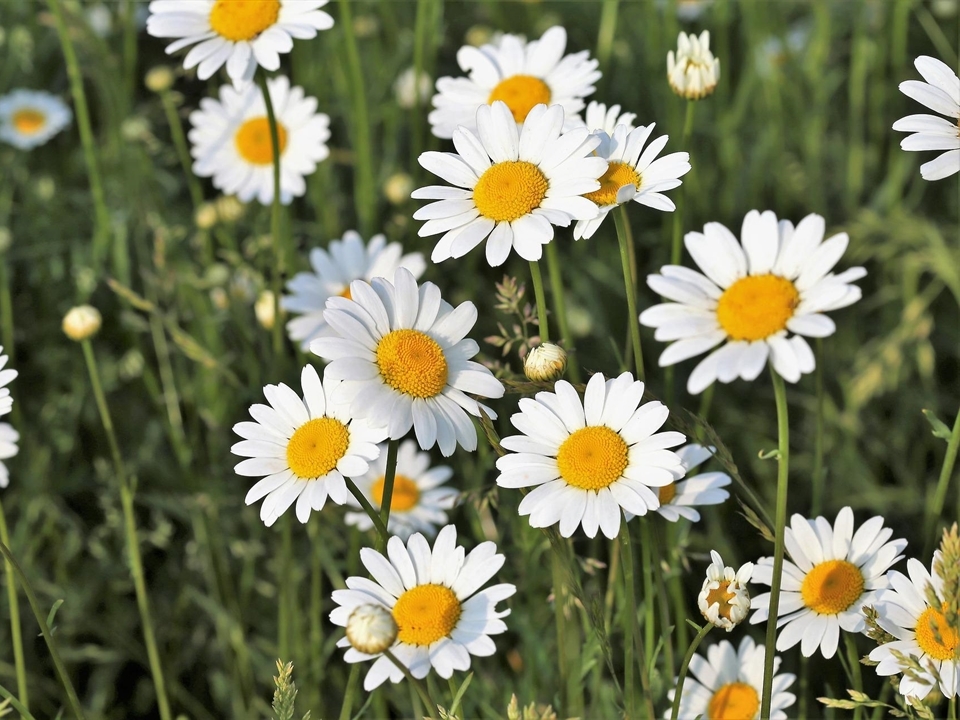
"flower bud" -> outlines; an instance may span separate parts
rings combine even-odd
[[[215,202],[217,215],[220,221],[226,223],[233,223],[240,219],[244,213],[245,207],[243,203],[234,196],[230,195],[225,195],[217,198]]]
[[[273,292],[269,290],[262,291],[254,305],[254,311],[257,319],[261,326],[266,330],[271,330],[275,322],[276,306]]]
[[[712,563],[707,569],[707,574],[698,598],[698,606],[703,616],[708,622],[729,632],[746,618],[750,607],[750,596],[745,587],[753,572],[753,563],[746,563],[737,572],[731,567],[724,566],[721,556],[716,552],[711,550]]]
[[[560,379],[564,373],[567,361],[567,355],[563,348],[551,343],[545,343],[530,350],[524,360],[524,372],[527,378],[532,381],[554,381]]]
[[[385,183],[383,187],[384,193],[389,202],[394,205],[401,205],[408,201],[414,188],[413,180],[411,176],[401,171],[390,176]]]
[[[430,75],[421,70],[418,81],[414,68],[406,68],[397,78],[393,87],[397,105],[403,109],[411,109],[418,104],[425,104],[431,97],[433,84]]]
[[[719,60],[715,58],[709,49],[709,31],[704,31],[699,37],[681,32],[678,38],[678,49],[675,57],[673,50],[669,51],[667,60],[668,80],[671,87],[676,94],[689,100],[698,100],[710,95],[716,87],[719,77]]]
[[[102,324],[102,316],[97,309],[89,305],[84,305],[71,308],[63,319],[62,326],[63,331],[70,339],[78,342],[88,339],[98,332]]]
[[[161,65],[153,68],[148,71],[145,77],[144,82],[147,88],[152,92],[159,93],[169,90],[173,86],[174,80],[174,76],[173,72],[169,66]]]
[[[207,230],[212,228],[218,222],[218,214],[216,206],[212,203],[208,202],[204,202],[196,209],[195,216],[195,222],[198,228],[202,230]]]
[[[377,655],[390,648],[396,640],[398,632],[398,627],[390,611],[381,605],[369,604],[358,606],[349,616],[346,627],[346,635],[352,647],[363,653],[370,655]]]

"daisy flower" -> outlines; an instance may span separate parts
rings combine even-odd
[[[264,205],[272,203],[274,193],[272,140],[263,95],[259,86],[251,85],[239,91],[228,85],[220,87],[220,100],[203,98],[198,109],[188,116],[193,127],[189,133],[194,160],[193,171],[200,177],[212,177],[214,186],[227,194],[235,195],[245,203],[257,198]],[[281,201],[288,205],[295,196],[302,196],[307,188],[303,177],[314,172],[317,164],[329,155],[325,141],[330,137],[328,116],[317,112],[317,99],[305,96],[302,87],[291,87],[288,78],[279,76],[267,82],[278,125],[278,136],[281,159]]]
[[[418,160],[423,167],[452,185],[423,187],[411,193],[412,198],[438,200],[417,210],[413,218],[428,221],[418,230],[421,237],[444,233],[431,254],[433,262],[462,257],[487,237],[486,258],[491,267],[503,264],[513,247],[522,258],[533,261],[541,258],[542,246],[553,240],[553,225],[568,226],[571,221],[596,217],[598,206],[581,195],[600,189],[598,180],[608,166],[605,160],[592,154],[601,140],[582,126],[562,133],[564,110],[558,106],[536,105],[519,130],[506,104],[500,101],[477,109],[478,134],[462,126],[452,133],[456,153],[426,151]]]
[[[555,384],[555,393],[541,391],[533,398],[520,398],[520,411],[509,420],[523,434],[505,437],[500,445],[513,452],[496,460],[500,473],[496,484],[509,488],[536,487],[519,503],[519,515],[529,515],[531,527],[547,527],[558,523],[561,535],[569,538],[580,524],[588,537],[595,537],[598,529],[610,540],[618,535],[623,511],[641,516],[660,507],[656,490],[682,476],[682,466],[678,454],[666,449],[681,444],[685,437],[677,432],[656,433],[667,419],[669,411],[661,402],[640,403],[645,387],[628,372],[608,381],[599,372],[590,378],[582,401],[574,387],[563,379]]]
[[[0,416],[6,415],[11,411],[13,400],[10,394],[10,390],[6,386],[18,376],[18,371],[11,368],[4,369],[10,357],[2,352],[4,347],[0,346]]]
[[[193,45],[184,60],[184,69],[197,68],[197,78],[207,80],[225,63],[228,75],[238,88],[251,81],[258,65],[269,71],[277,71],[281,65],[279,55],[292,49],[293,39],[313,39],[319,31],[333,27],[333,18],[321,9],[329,0],[154,0],[150,3],[146,29],[152,37],[178,39],[165,48],[168,55]]]
[[[726,384],[737,378],[756,380],[769,358],[775,371],[788,382],[797,382],[802,374],[814,371],[814,354],[803,336],[825,337],[834,333],[836,324],[822,312],[846,307],[860,299],[861,289],[850,283],[867,275],[863,267],[855,267],[836,275],[830,272],[848,246],[847,233],[836,234],[823,242],[825,220],[817,214],[808,215],[795,227],[785,219],[778,224],[774,212],[748,212],[743,223],[740,243],[722,223],[706,223],[703,233],[686,233],[685,246],[705,275],[681,266],[663,266],[661,273],[648,276],[648,285],[657,293],[672,302],[656,305],[642,312],[639,319],[642,325],[656,328],[655,339],[674,342],[660,355],[659,366],[669,366],[724,344],[701,361],[688,378],[687,391],[697,395],[717,379]]]
[[[19,434],[9,423],[0,423],[0,488],[6,488],[9,483],[9,473],[4,461],[17,455],[18,449]]]
[[[620,113],[621,107],[618,103],[608,107],[603,103],[592,101],[588,104],[585,114],[585,126],[592,132],[602,131],[609,135],[613,135],[615,128],[619,125],[626,125],[630,131],[634,128],[633,123],[636,118],[636,113]]]
[[[589,58],[589,51],[564,56],[567,39],[565,28],[555,26],[547,30],[539,40],[525,42],[520,36],[504,34],[493,44],[486,44],[479,48],[468,46],[461,47],[457,54],[458,65],[470,76],[465,78],[441,77],[436,84],[438,92],[433,99],[434,109],[428,117],[434,135],[443,139],[452,138],[459,125],[476,132],[477,108],[499,101],[505,102],[515,122],[522,123],[537,104],[560,105],[569,127],[579,123],[576,115],[584,106],[582,98],[595,91],[594,83],[601,77],[597,60]]]
[[[954,70],[940,60],[927,56],[920,56],[915,61],[915,66],[926,82],[911,80],[898,85],[901,92],[931,109],[952,119],[948,120],[930,114],[915,114],[900,119],[892,126],[894,130],[914,133],[901,141],[901,148],[908,151],[947,151],[921,166],[921,176],[928,181],[943,179],[960,171],[960,80]]]
[[[747,617],[750,607],[750,596],[745,584],[750,581],[754,566],[750,561],[737,570],[729,566],[725,566],[721,557],[715,550],[710,551],[712,563],[708,566],[705,579],[698,597],[698,606],[703,616],[708,622],[729,632]]]
[[[282,297],[281,307],[285,310],[303,315],[288,322],[287,329],[290,339],[300,343],[302,349],[307,350],[312,340],[332,333],[323,316],[326,300],[332,296],[350,297],[349,284],[357,278],[368,281],[375,277],[392,277],[398,267],[406,267],[418,279],[427,267],[423,255],[417,252],[404,255],[400,243],[388,243],[382,234],[374,235],[366,246],[358,232],[350,230],[344,233],[342,240],[332,240],[328,249],[318,248],[311,250],[309,258],[314,272],[299,272],[286,285],[291,294]]]
[[[658,498],[660,505],[656,511],[670,522],[676,522],[682,517],[692,522],[698,522],[701,516],[694,506],[714,505],[723,503],[729,496],[729,492],[723,488],[731,484],[731,477],[725,473],[716,471],[698,474],[680,482],[673,483],[658,488]],[[685,475],[713,456],[713,450],[698,444],[688,444],[675,451],[681,460],[682,472]]]
[[[808,658],[819,649],[825,658],[832,658],[837,649],[840,631],[862,633],[866,623],[860,608],[876,603],[877,591],[888,587],[886,571],[900,559],[907,540],[900,539],[889,541],[893,531],[883,526],[883,517],[876,516],[864,523],[855,532],[852,508],[845,507],[839,512],[833,527],[823,516],[811,521],[798,514],[792,515],[790,527],[785,528],[785,545],[791,560],[784,560],[778,621],[777,651],[784,651],[801,642],[801,653]],[[764,557],[757,562],[752,578],[753,583],[772,584],[773,557]],[[755,624],[767,621],[770,592],[753,597],[751,608],[756,610],[749,622]]]
[[[60,98],[47,92],[22,89],[16,89],[4,96],[0,97],[0,139],[22,150],[29,150],[44,144],[68,125],[72,119],[72,111]]]
[[[591,238],[610,211],[631,199],[638,203],[658,210],[671,212],[675,210],[675,204],[662,193],[681,185],[679,178],[691,170],[688,152],[675,152],[656,159],[668,140],[668,135],[660,136],[643,149],[656,124],[631,129],[629,125],[618,125],[610,135],[601,130],[595,134],[602,140],[595,151],[598,156],[608,161],[608,168],[600,178],[600,188],[583,196],[598,205],[599,213],[592,218],[580,219],[574,230],[574,239]]]
[[[365,474],[379,453],[378,443],[386,438],[386,429],[352,417],[347,406],[337,396],[339,383],[327,377],[322,382],[315,368],[307,364],[301,372],[302,398],[292,389],[284,384],[264,386],[264,393],[269,405],[257,404],[250,407],[250,414],[256,422],[239,422],[233,431],[244,439],[230,448],[234,454],[247,458],[236,465],[235,470],[239,475],[256,477],[263,476],[247,493],[245,503],[249,505],[265,498],[260,511],[261,520],[269,527],[296,501],[296,514],[301,523],[306,523],[312,510],[321,511],[328,497],[337,504],[345,504],[348,492],[343,477],[357,477]]]
[[[326,371],[328,377],[343,378],[353,398],[352,411],[358,416],[387,421],[390,439],[399,439],[413,428],[421,448],[427,450],[437,444],[444,456],[452,455],[457,443],[470,452],[477,448],[476,430],[467,413],[479,417],[481,408],[488,417],[495,418],[497,414],[464,393],[490,398],[501,398],[505,388],[488,369],[470,359],[480,351],[477,342],[465,337],[477,320],[477,309],[469,300],[454,308],[441,298],[439,288],[429,281],[419,286],[409,269],[398,267],[393,282],[374,277],[369,284],[357,279],[350,284],[350,297],[330,297],[324,317],[337,336],[320,337],[311,344],[311,351],[330,362]]]
[[[763,645],[756,645],[751,637],[743,637],[737,650],[729,641],[724,640],[708,648],[706,658],[696,653],[691,659],[689,670],[696,679],[688,678],[684,685],[678,717],[685,720],[697,718],[743,718],[751,720],[759,716],[761,702],[765,649]],[[797,677],[790,673],[774,675],[770,717],[774,720],[787,720],[785,709],[796,703],[796,695],[787,691]],[[774,658],[774,673],[780,666],[780,657]],[[668,697],[672,702],[676,690],[669,690]],[[668,710],[663,717],[670,718],[672,713]]]
[[[705,30],[698,36],[681,32],[678,36],[678,48],[676,54],[672,50],[668,52],[667,63],[667,73],[668,81],[674,93],[689,100],[699,100],[713,93],[718,82],[720,73],[719,60],[715,58],[709,48],[710,32]]]
[[[459,493],[456,489],[442,486],[453,476],[453,469],[446,466],[430,467],[430,458],[427,453],[419,452],[414,441],[406,440],[399,446],[388,528],[388,532],[405,540],[415,532],[421,532],[428,536],[435,535],[437,527],[447,525],[448,517],[445,511],[451,509],[456,503]],[[366,474],[355,479],[357,486],[375,509],[379,510],[381,506],[386,470],[386,445],[380,447],[380,455]],[[365,512],[348,512],[345,519],[348,525],[354,525],[365,532],[375,526]],[[351,506],[360,507],[359,503],[352,496],[347,500]]]
[[[391,653],[418,679],[425,678],[431,667],[443,678],[450,678],[455,670],[466,671],[470,666],[470,656],[486,657],[496,652],[490,635],[504,633],[507,628],[502,619],[510,610],[497,611],[496,605],[517,592],[513,584],[498,584],[479,590],[502,566],[505,559],[493,542],[483,542],[468,554],[457,543],[456,527],[449,525],[441,530],[432,548],[420,533],[413,534],[406,543],[392,536],[387,545],[387,557],[367,547],[361,550],[361,560],[373,579],[350,577],[345,581],[348,589],[333,591],[332,598],[339,606],[329,614],[332,623],[345,628],[356,607],[373,604],[390,610],[399,630]],[[371,691],[387,680],[397,683],[403,679],[402,671],[387,657],[366,654],[351,646],[343,657],[348,664],[377,658],[364,679],[364,690]],[[350,647],[350,640],[345,637],[338,642],[338,647]]]
[[[960,663],[957,659],[957,650],[960,640],[957,629],[948,626],[945,618],[944,585],[943,580],[933,567],[929,573],[920,561],[911,558],[907,562],[908,577],[897,571],[891,571],[888,576],[890,587],[875,605],[880,626],[897,639],[879,646],[870,653],[869,658],[879,664],[875,667],[879,675],[886,676],[904,672],[905,668],[893,651],[917,658],[922,666],[935,669],[940,678],[939,689],[945,697],[950,698],[960,694]],[[899,692],[904,696],[913,695],[923,699],[937,684],[934,674],[930,673],[922,679],[904,674],[899,685]],[[941,607],[930,607],[927,587],[931,586]],[[937,551],[934,558],[935,564],[941,553]]]

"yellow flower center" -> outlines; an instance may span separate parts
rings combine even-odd
[[[760,699],[757,692],[751,685],[741,682],[733,682],[721,686],[713,695],[708,705],[707,716],[708,720],[753,720],[757,715],[760,708]]]
[[[376,350],[377,364],[384,382],[399,392],[419,398],[430,398],[439,394],[446,385],[448,374],[448,365],[442,349],[434,339],[422,332],[410,329],[401,329],[390,332],[381,339]]]
[[[676,483],[671,483],[667,485],[661,486],[658,490],[658,498],[661,505],[665,505],[670,503],[676,495]]]
[[[804,604],[818,614],[835,615],[848,609],[861,597],[864,589],[864,578],[859,568],[846,560],[830,560],[817,564],[806,574],[801,587],[801,593]]]
[[[791,281],[771,274],[744,277],[733,283],[720,297],[716,311],[719,323],[731,339],[753,341],[760,340],[784,329],[799,303],[799,293]]]
[[[419,488],[415,482],[405,476],[399,474],[395,475],[391,504],[391,511],[409,511],[417,505],[420,494]],[[371,487],[371,494],[377,507],[382,505],[385,478],[381,476]]]
[[[918,645],[925,654],[940,661],[953,659],[960,640],[957,629],[950,627],[945,620],[946,603],[944,603],[941,611],[929,607],[918,618],[915,632]]]
[[[598,190],[585,194],[584,197],[600,206],[616,205],[617,194],[622,187],[631,184],[638,188],[640,187],[641,179],[635,169],[628,164],[620,162],[610,162],[606,171],[599,179],[601,186]]]
[[[237,150],[243,159],[252,164],[261,165],[268,165],[273,163],[273,148],[268,119],[264,117],[258,117],[245,121],[237,131],[234,138]],[[287,141],[287,132],[284,126],[279,123],[277,127],[279,146],[281,157],[285,149]]]
[[[227,39],[235,42],[252,40],[265,30],[277,22],[281,5],[279,0],[217,0],[209,14],[209,22],[212,30]]]
[[[736,597],[736,593],[729,591],[729,582],[724,581],[720,583],[719,587],[708,592],[706,600],[707,608],[711,607],[714,603],[718,604],[718,616],[732,621],[731,612],[731,605],[730,601]]]
[[[557,457],[558,466],[563,480],[575,487],[587,490],[598,490],[609,486],[620,478],[628,463],[628,446],[619,434],[606,426],[588,426],[575,431],[560,446]]]
[[[426,646],[448,636],[456,626],[462,611],[461,605],[454,592],[445,586],[434,584],[427,584],[417,586],[403,593],[398,599],[391,612],[398,627],[398,641],[408,644]]]
[[[479,212],[484,216],[498,222],[515,220],[530,213],[534,209],[540,206],[546,195],[549,186],[547,178],[537,166],[525,161],[505,161],[493,165],[482,174],[473,190],[473,198]]]
[[[351,301],[352,299],[349,283],[344,290],[338,295]]]
[[[297,428],[287,445],[286,458],[290,468],[300,479],[316,479],[324,476],[333,470],[339,461],[346,453],[349,443],[349,431],[344,424],[332,418],[322,417],[310,420]]]
[[[492,91],[488,98],[487,105],[499,100],[506,103],[517,123],[522,123],[526,118],[530,110],[537,104],[549,104],[551,99],[551,91],[548,85],[542,80],[536,77],[528,75],[515,75],[500,82]]]
[[[25,135],[31,135],[35,134],[43,129],[47,122],[46,114],[36,109],[30,108],[23,108],[14,112],[11,119],[14,127],[21,133]]]

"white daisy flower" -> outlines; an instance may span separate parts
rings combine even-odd
[[[720,343],[724,344],[701,361],[688,378],[687,391],[697,395],[717,379],[727,384],[738,377],[754,381],[763,369],[769,357],[776,372],[791,384],[815,369],[814,354],[803,336],[825,337],[834,333],[836,324],[822,312],[846,307],[860,299],[861,289],[850,283],[867,275],[865,269],[857,266],[837,275],[830,272],[848,246],[848,235],[842,232],[823,241],[825,222],[820,215],[810,214],[795,227],[785,219],[778,224],[774,213],[751,211],[744,217],[740,243],[722,223],[706,223],[703,233],[686,233],[685,246],[705,275],[681,266],[663,266],[661,273],[648,276],[648,285],[658,294],[673,302],[656,305],[642,312],[639,319],[643,325],[656,328],[655,339],[674,342],[660,355],[659,366],[668,366],[706,352]]]
[[[678,716],[681,720],[693,720],[697,718],[741,718],[752,720],[759,717],[761,703],[765,650],[764,645],[756,645],[751,637],[743,637],[737,650],[729,641],[724,640],[708,648],[706,658],[696,653],[691,659],[689,670],[696,679],[687,677],[684,686]],[[788,690],[797,677],[790,673],[774,675],[770,717],[774,720],[787,720],[785,709],[796,703],[796,696]],[[780,657],[774,658],[774,673],[780,666]],[[672,702],[676,691],[671,689],[667,695]],[[663,717],[670,718],[672,713],[668,710]]]
[[[493,542],[483,542],[468,554],[457,543],[456,527],[449,525],[441,530],[432,548],[420,533],[413,534],[405,544],[397,537],[391,537],[387,545],[387,557],[369,548],[361,549],[361,560],[373,579],[350,577],[345,581],[348,589],[333,591],[332,598],[339,606],[329,614],[331,622],[344,628],[356,607],[375,603],[390,610],[399,630],[391,653],[418,679],[425,678],[432,666],[442,678],[450,678],[455,670],[469,670],[471,655],[482,657],[494,654],[496,647],[489,636],[505,632],[507,628],[502,619],[510,610],[497,611],[496,605],[517,592],[513,584],[498,584],[479,590],[502,566],[505,559]],[[348,664],[377,658],[365,677],[364,690],[371,691],[387,680],[397,683],[403,679],[402,671],[387,657],[365,654],[350,646],[343,657]],[[338,647],[349,647],[350,641],[345,637],[338,642]]]
[[[421,237],[444,233],[431,254],[433,262],[462,257],[487,237],[486,258],[491,266],[502,265],[513,247],[526,261],[540,260],[543,245],[553,240],[553,225],[567,227],[571,221],[596,217],[599,208],[581,195],[601,188],[598,181],[608,164],[592,152],[601,141],[582,126],[562,133],[564,110],[559,106],[536,105],[519,130],[506,104],[499,101],[477,109],[478,134],[462,126],[452,134],[457,153],[425,152],[418,159],[424,168],[454,186],[428,186],[412,192],[412,198],[438,200],[417,210],[413,218],[428,221],[418,230]]]
[[[29,150],[44,144],[70,124],[72,117],[71,109],[58,97],[47,92],[23,89],[16,89],[0,98],[0,140],[22,150]]]
[[[585,126],[592,132],[602,131],[612,136],[617,125],[625,125],[630,130],[634,129],[633,121],[637,118],[635,113],[620,113],[621,107],[618,103],[608,107],[603,103],[592,101],[588,104],[585,114]]]
[[[705,579],[698,597],[698,606],[703,616],[708,622],[729,632],[746,618],[750,609],[750,595],[745,586],[750,580],[755,564],[749,562],[741,566],[739,570],[724,565],[722,558],[715,550],[710,551],[712,563],[708,566]]]
[[[838,644],[840,631],[862,633],[866,624],[860,608],[876,603],[877,591],[888,587],[886,571],[900,559],[907,542],[902,539],[888,541],[894,531],[883,526],[883,517],[876,516],[864,523],[854,533],[854,518],[851,508],[845,507],[839,512],[833,527],[823,516],[811,521],[798,514],[792,515],[790,527],[785,528],[785,545],[791,560],[784,559],[778,621],[777,651],[784,651],[801,642],[801,653],[808,658],[819,649],[825,658],[834,657]],[[764,557],[758,560],[751,582],[772,585],[773,557]],[[751,624],[765,622],[768,617],[770,592],[753,597]]]
[[[4,347],[0,346],[0,416],[6,415],[11,411],[13,400],[10,394],[10,390],[6,386],[18,376],[18,371],[11,368],[4,369],[10,357],[2,352]]]
[[[601,130],[595,134],[602,139],[595,153],[609,162],[607,169],[600,178],[600,188],[584,195],[599,206],[599,213],[595,217],[580,219],[574,230],[574,239],[591,238],[610,211],[631,199],[638,203],[658,210],[671,212],[675,210],[675,203],[661,193],[681,185],[679,178],[691,170],[688,152],[675,152],[656,159],[668,140],[668,135],[660,136],[643,149],[655,126],[652,124],[631,129],[628,125],[618,125],[611,136]]]
[[[259,86],[249,85],[241,92],[226,84],[219,89],[220,100],[203,98],[198,109],[188,116],[193,127],[189,133],[194,161],[193,170],[199,177],[212,177],[214,187],[245,202],[257,199],[263,204],[271,204],[274,192],[272,140],[263,95]],[[281,158],[280,199],[285,205],[306,192],[304,177],[314,172],[318,163],[327,157],[329,152],[325,142],[330,136],[328,115],[317,113],[317,98],[305,97],[302,87],[291,87],[288,78],[279,76],[267,82],[278,125],[278,136]]]
[[[398,267],[405,267],[418,279],[427,267],[424,258],[419,252],[402,255],[402,246],[398,242],[387,243],[385,236],[381,234],[373,236],[367,245],[355,230],[345,232],[341,240],[332,240],[328,249],[314,248],[309,257],[314,272],[302,272],[295,275],[286,285],[291,294],[282,297],[281,307],[287,311],[303,314],[287,323],[287,329],[290,339],[300,343],[302,349],[307,350],[312,340],[326,335],[335,334],[326,323],[323,316],[326,300],[332,296],[350,297],[349,284],[356,279],[368,281],[375,277],[392,278]]]
[[[328,298],[325,319],[338,336],[321,337],[311,344],[311,351],[330,362],[326,372],[329,377],[344,378],[353,397],[352,406],[355,415],[388,422],[390,439],[399,439],[413,428],[421,448],[427,450],[437,444],[444,456],[450,456],[458,443],[469,452],[477,449],[476,429],[466,413],[479,416],[481,408],[492,419],[497,414],[464,393],[490,398],[501,398],[505,388],[488,369],[470,359],[480,351],[477,342],[465,337],[477,320],[477,309],[469,300],[454,308],[441,298],[439,288],[429,281],[419,286],[410,271],[402,267],[397,269],[392,283],[384,278],[373,278],[369,284],[357,279],[350,284],[351,298],[335,297]]]
[[[929,572],[920,561],[911,558],[907,562],[908,577],[897,571],[891,571],[888,575],[890,590],[884,592],[874,606],[879,615],[878,622],[883,629],[897,638],[874,649],[869,656],[872,661],[879,663],[876,667],[878,675],[885,676],[903,673],[905,669],[894,655],[894,651],[916,658],[924,668],[931,666],[940,677],[939,690],[948,699],[960,694],[960,663],[957,659],[957,649],[960,644],[960,636],[957,629],[948,626],[945,618],[944,585],[943,580],[932,566]],[[937,683],[932,672],[923,680],[903,674],[898,691],[905,696],[912,695],[923,699]],[[927,598],[927,587],[931,585],[941,607],[930,607]],[[941,556],[938,550],[934,555],[934,563]]]
[[[406,440],[399,445],[389,521],[388,532],[405,540],[415,532],[420,532],[429,537],[435,536],[437,528],[447,524],[448,517],[445,511],[451,509],[456,503],[459,493],[455,488],[442,486],[453,476],[453,469],[446,466],[430,467],[430,455],[418,451],[416,443],[411,440]],[[380,455],[366,474],[355,479],[356,485],[377,511],[381,507],[386,471],[386,444],[380,447]],[[354,525],[364,531],[373,529],[373,522],[365,512],[348,512],[345,519],[348,525]],[[347,502],[354,507],[361,507],[352,495]]]
[[[261,520],[269,527],[296,501],[296,514],[301,523],[306,523],[312,510],[321,511],[328,497],[341,506],[346,502],[348,493],[344,477],[359,477],[368,471],[370,462],[377,459],[379,452],[378,443],[386,438],[386,429],[353,417],[338,396],[339,382],[326,377],[322,382],[315,368],[308,364],[301,372],[302,399],[286,384],[264,386],[264,393],[270,405],[254,404],[249,412],[256,422],[239,422],[232,429],[244,439],[232,446],[232,453],[248,458],[235,465],[235,471],[242,476],[264,476],[247,493],[245,502],[248,506],[266,497],[260,511]]]
[[[458,50],[457,60],[460,67],[469,77],[441,77],[436,84],[438,92],[433,99],[434,109],[428,117],[434,136],[445,139],[452,138],[460,125],[476,133],[477,108],[499,101],[505,102],[516,123],[523,123],[532,109],[538,104],[561,105],[568,128],[580,123],[576,115],[584,106],[582,98],[595,91],[594,83],[601,77],[597,60],[589,58],[589,51],[584,51],[564,56],[567,39],[565,28],[556,26],[547,30],[539,40],[527,42],[515,35],[503,34],[492,44],[486,44],[478,48],[467,45]]]
[[[184,59],[184,69],[197,68],[197,79],[206,80],[225,64],[229,76],[237,88],[251,81],[258,65],[271,72],[280,69],[280,54],[290,52],[294,39],[313,39],[319,30],[330,29],[334,24],[331,16],[320,10],[329,0],[153,0],[149,6],[150,15],[147,21],[147,33],[157,38],[179,38],[165,48],[168,55],[194,44]]]
[[[694,506],[715,505],[720,504],[729,498],[729,492],[723,488],[731,484],[731,477],[723,472],[716,471],[697,474],[682,481],[669,484],[658,488],[658,498],[660,505],[655,511],[670,522],[676,522],[682,517],[692,522],[698,522],[701,516]],[[713,450],[698,444],[689,444],[675,450],[681,461],[682,473],[686,475],[713,456]]]
[[[570,383],[562,380],[555,384],[555,393],[541,392],[534,397],[519,400],[520,412],[511,416],[510,421],[523,435],[504,437],[501,446],[514,452],[497,459],[498,485],[509,488],[537,487],[520,502],[519,515],[529,515],[531,527],[547,527],[558,523],[561,535],[569,538],[580,524],[588,537],[595,537],[599,528],[610,540],[618,535],[623,511],[641,516],[660,507],[656,491],[684,474],[678,454],[666,449],[681,444],[685,438],[680,432],[656,432],[667,419],[669,411],[661,402],[640,403],[645,385],[626,372],[608,381],[598,372],[588,381],[583,401]]]
[[[711,94],[718,83],[720,71],[719,60],[715,58],[709,48],[710,32],[705,30],[698,36],[681,32],[678,36],[678,48],[676,56],[672,50],[668,52],[667,63],[667,73],[668,81],[675,94],[690,100],[699,100]]]
[[[898,85],[901,92],[931,109],[953,119],[947,120],[930,114],[915,114],[900,119],[891,127],[895,130],[915,133],[901,140],[901,148],[908,151],[926,151],[947,150],[943,154],[921,166],[921,174],[924,179],[930,181],[943,179],[960,171],[960,79],[954,70],[941,61],[929,56],[920,56],[915,61],[915,66],[926,82],[911,80]]]
[[[0,423],[0,488],[6,488],[9,483],[9,473],[4,461],[18,455],[18,448],[19,434],[9,423]]]

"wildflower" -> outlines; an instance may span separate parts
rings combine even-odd
[[[555,381],[561,378],[566,368],[567,360],[567,354],[560,346],[550,343],[544,343],[529,350],[524,360],[524,373],[529,380],[542,382]]]
[[[194,219],[198,228],[204,230],[208,230],[214,227],[217,223],[219,219],[216,206],[213,202],[204,202],[196,209]]]
[[[44,144],[70,124],[72,117],[71,109],[56,96],[46,92],[22,89],[15,89],[8,94],[0,97],[0,140],[22,150],[29,150]]]
[[[9,481],[9,473],[4,461],[16,456],[18,452],[19,433],[8,423],[0,423],[0,489],[8,487]],[[3,403],[2,398],[0,400],[0,407]]]
[[[369,655],[377,655],[390,648],[396,640],[398,633],[398,627],[389,609],[383,605],[373,604],[357,606],[349,616],[346,625],[346,636],[351,646],[360,652]]]
[[[271,330],[275,321],[276,307],[276,303],[273,292],[269,290],[264,290],[259,295],[254,305],[254,312],[258,322],[264,330]]]
[[[688,378],[687,391],[697,395],[717,379],[727,384],[738,377],[754,381],[770,358],[775,371],[788,382],[797,382],[802,374],[812,372],[816,364],[813,353],[803,336],[822,337],[832,335],[836,326],[823,312],[848,306],[860,299],[861,291],[852,282],[867,275],[863,267],[855,267],[837,275],[830,272],[848,246],[848,235],[842,232],[823,241],[824,219],[814,213],[804,218],[796,228],[788,221],[778,223],[773,211],[747,213],[741,231],[741,243],[722,223],[706,223],[704,233],[692,232],[685,235],[685,247],[706,275],[678,266],[664,266],[659,273],[647,277],[649,287],[672,302],[656,305],[644,311],[639,317],[641,324],[656,328],[655,339],[674,342],[660,355],[659,366],[669,366],[724,344],[701,361]]]
[[[163,65],[152,67],[146,74],[144,80],[144,84],[151,92],[160,93],[167,91],[172,87],[175,79],[172,69],[169,66]]]
[[[592,132],[602,131],[611,136],[618,125],[626,125],[629,131],[634,128],[633,122],[637,118],[635,113],[620,113],[621,106],[617,104],[612,105],[608,108],[605,104],[592,101],[588,104],[585,114],[585,126]]]
[[[216,208],[218,220],[225,223],[233,223],[240,219],[244,213],[246,207],[237,198],[231,195],[220,195],[214,202]]]
[[[680,32],[678,38],[678,49],[675,57],[673,50],[668,52],[667,63],[667,75],[669,84],[676,94],[689,100],[699,100],[713,93],[718,81],[720,72],[719,60],[714,57],[709,48],[710,32],[705,30],[698,36]]]
[[[82,305],[71,308],[64,317],[62,323],[62,330],[70,339],[78,342],[88,339],[98,332],[102,324],[102,316],[96,308],[90,305]]]
[[[745,585],[750,579],[754,567],[753,563],[746,563],[738,570],[725,566],[720,555],[715,551],[711,550],[712,565],[708,566],[705,579],[698,597],[698,606],[703,616],[708,622],[729,632],[747,617],[750,607],[750,596]]]
[[[731,484],[731,477],[725,473],[716,471],[699,474],[678,482],[658,488],[658,497],[660,504],[656,512],[671,522],[677,522],[681,516],[692,522],[700,521],[700,513],[693,506],[715,505],[724,502],[729,496],[729,492],[723,488]],[[687,444],[676,451],[681,461],[683,473],[687,475],[713,455],[713,450],[698,444]]]
[[[411,198],[411,194],[414,189],[414,182],[412,177],[406,173],[398,172],[391,175],[385,182],[383,187],[384,195],[391,204],[396,205],[403,205]]]
[[[430,75],[422,70],[419,76],[419,81],[415,79],[415,68],[410,67],[400,73],[393,86],[395,96],[398,106],[404,109],[411,109],[417,105],[425,103],[430,97],[433,84]]]
[[[517,592],[513,584],[498,584],[479,590],[503,565],[505,557],[497,552],[493,542],[483,542],[469,553],[457,544],[456,527],[449,525],[441,530],[432,548],[420,533],[413,534],[406,543],[392,536],[387,545],[387,557],[369,548],[361,549],[361,560],[374,580],[352,576],[345,581],[348,589],[334,591],[332,597],[339,607],[331,612],[330,621],[344,627],[357,606],[375,604],[389,610],[398,628],[397,640],[391,649],[394,656],[418,679],[424,678],[432,667],[443,678],[449,678],[455,670],[469,670],[471,654],[480,657],[492,655],[496,649],[490,635],[504,633],[507,628],[502,619],[510,610],[497,611],[496,605]],[[373,663],[364,680],[364,690],[371,691],[387,680],[397,683],[403,679],[402,671],[387,657],[381,656]],[[343,656],[347,663],[361,662],[377,657],[352,647]],[[350,646],[349,638],[342,638],[337,647]]]
[[[955,71],[941,61],[929,56],[920,56],[915,61],[915,66],[926,82],[911,80],[898,85],[901,92],[936,112],[950,117],[953,121],[927,114],[908,115],[894,123],[893,130],[915,133],[901,140],[901,148],[908,151],[947,150],[943,154],[921,166],[921,176],[928,181],[943,179],[960,171],[960,80]]]
[[[0,346],[0,417],[7,414],[11,411],[13,399],[10,395],[10,390],[6,386],[18,376],[18,371],[11,368],[4,369],[10,357],[2,352],[4,347]]]

